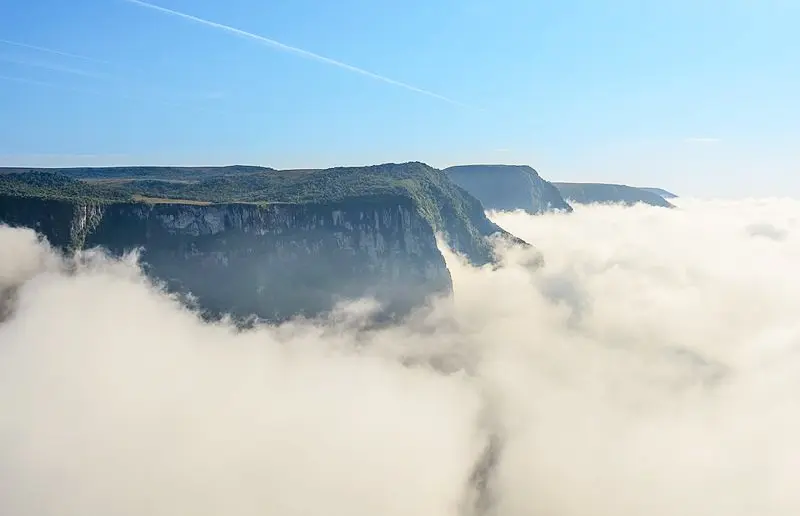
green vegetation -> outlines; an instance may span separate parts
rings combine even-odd
[[[504,231],[485,217],[482,204],[450,180],[445,173],[419,162],[387,164],[364,167],[334,168],[323,170],[266,171],[245,173],[235,166],[231,174],[212,177],[198,181],[177,181],[162,176],[141,180],[112,179],[110,172],[99,181],[95,176],[88,180],[79,180],[54,172],[21,172],[0,174],[0,195],[100,203],[132,202],[154,204],[212,204],[235,203],[274,204],[325,204],[355,201],[389,205],[400,198],[409,201],[435,230],[458,236],[455,240],[456,249],[469,255],[488,259],[491,252],[489,245],[480,237]]]
[[[136,199],[164,202],[171,200],[178,202],[192,201],[203,203],[320,203],[339,202],[352,198],[398,196],[411,198],[419,203],[421,209],[430,213],[436,211],[432,203],[441,196],[450,197],[464,195],[441,172],[421,163],[407,163],[345,168],[337,168],[315,171],[276,171],[218,176],[191,182],[168,181],[164,176],[141,180],[91,181],[73,179],[61,173],[47,172],[8,173],[0,175],[0,193],[19,196],[74,199],[86,198],[110,201],[130,201]]]
[[[406,198],[413,202],[421,214],[437,229],[453,234],[469,233],[469,242],[482,242],[479,236],[494,233],[501,229],[485,218],[481,203],[455,184],[441,171],[419,162],[400,164],[386,164],[363,167],[343,167],[319,170],[274,171],[265,173],[223,176],[192,183],[175,183],[156,180],[134,181],[119,184],[115,187],[131,195],[143,196],[149,198],[218,203],[288,203],[295,204],[314,203],[323,204],[344,202],[349,199],[372,200],[382,202],[389,198]],[[486,253],[487,249],[470,249],[464,251]]]
[[[448,168],[444,170],[450,179],[479,199],[487,209],[509,211],[521,209],[534,214],[556,211],[572,212],[572,208],[565,201],[555,186],[541,178],[536,170],[528,166],[520,165],[462,165]]]
[[[250,202],[291,203],[320,203],[335,202],[356,197],[394,195],[407,196],[420,183],[434,182],[441,173],[421,163],[410,163],[401,165],[389,164],[366,167],[336,168],[317,171],[276,171],[252,174],[219,176],[191,183],[177,183],[154,180],[129,181],[115,185],[121,191],[155,198],[192,200],[219,203]]]
[[[580,204],[605,203],[615,203],[627,205],[642,203],[660,207],[673,208],[672,204],[668,202],[661,196],[643,189],[623,185],[594,183],[560,183],[554,183],[565,199]]]
[[[156,179],[166,181],[198,181],[215,177],[269,172],[275,170],[270,168],[253,166],[234,165],[222,167],[153,167],[149,166],[127,167],[94,167],[72,168],[14,168],[0,167],[0,175],[16,173],[36,172],[55,173],[75,179],[92,181]]]
[[[57,173],[47,172],[23,172],[19,173],[0,175],[0,195],[19,197],[30,197],[51,200],[66,200],[78,202],[105,203],[131,201],[131,195],[119,189],[103,185],[95,185],[76,180]]]

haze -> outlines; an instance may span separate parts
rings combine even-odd
[[[796,49],[800,47],[800,3],[792,0],[639,0],[561,0],[405,0],[401,2],[216,0],[20,0],[0,2],[0,166],[259,165],[281,168],[312,168],[419,160],[437,167],[475,163],[528,164],[553,181],[604,182],[661,187],[684,195],[714,197],[800,195],[798,128],[800,77]]]

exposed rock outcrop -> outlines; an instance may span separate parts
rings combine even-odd
[[[329,189],[342,195],[317,194],[319,201],[304,199],[294,202],[219,202],[145,197],[131,194],[131,198],[102,198],[109,193],[51,177],[61,190],[71,192],[65,199],[48,192],[46,179],[38,176],[30,180],[36,188],[26,191],[18,178],[11,183],[13,194],[0,194],[0,223],[29,227],[44,235],[51,244],[66,251],[100,246],[117,256],[140,248],[143,267],[153,277],[166,282],[172,291],[190,293],[212,314],[228,313],[244,317],[253,314],[274,321],[300,315],[316,315],[328,311],[338,300],[372,296],[384,304],[388,313],[403,314],[432,295],[449,292],[453,285],[435,237],[441,233],[449,246],[479,266],[493,260],[489,237],[497,235],[519,242],[485,217],[481,203],[448,181],[442,172],[420,164],[393,165],[380,171],[391,176],[390,188],[375,187],[374,169],[340,169],[334,176],[342,182],[328,182]],[[205,189],[203,181],[193,190],[182,189],[179,193],[187,197]],[[363,188],[344,189],[354,180],[366,183]],[[128,185],[129,189],[147,190],[145,186]],[[319,176],[321,184],[332,177]],[[278,193],[292,191],[282,186]]]

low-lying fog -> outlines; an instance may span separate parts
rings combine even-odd
[[[534,217],[518,213],[491,214],[500,225],[537,246],[547,260],[544,269],[532,269],[531,251],[502,250],[504,268],[474,269],[447,255],[455,286],[454,299],[437,302],[402,326],[365,332],[358,324],[366,303],[356,303],[326,323],[301,322],[240,333],[223,324],[205,323],[142,277],[133,258],[116,262],[92,251],[73,261],[57,257],[28,230],[0,228],[0,455],[0,514],[11,516],[307,516],[463,516],[478,513],[502,516],[794,516],[800,513],[800,443],[800,202],[785,200],[722,202],[681,200],[676,210],[641,207],[578,207],[573,214]],[[472,478],[476,468],[486,473],[486,487]],[[490,440],[493,460],[481,469]]]

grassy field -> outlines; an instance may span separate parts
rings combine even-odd
[[[213,204],[208,201],[203,201],[183,199],[177,199],[157,198],[138,195],[132,195],[132,201],[150,204],[179,204],[194,205],[205,206]]]

